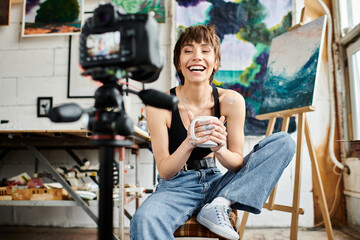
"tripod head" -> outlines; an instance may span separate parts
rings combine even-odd
[[[177,97],[152,89],[144,90],[138,92],[130,89],[124,89],[122,85],[112,81],[107,81],[104,85],[98,88],[95,93],[95,103],[93,108],[85,110],[75,103],[66,104],[52,108],[49,112],[48,117],[54,122],[73,122],[78,120],[85,114],[88,116],[87,129],[93,132],[92,143],[96,145],[101,145],[126,146],[131,144],[122,138],[133,134],[134,130],[134,126],[133,122],[126,113],[124,106],[123,94],[127,92],[138,96],[144,104],[173,111],[177,108]]]

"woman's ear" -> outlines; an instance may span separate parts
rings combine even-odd
[[[213,73],[216,73],[219,69],[219,64],[217,59],[214,65],[214,68]]]

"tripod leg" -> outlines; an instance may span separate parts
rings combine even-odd
[[[100,185],[99,184],[100,189],[99,210],[99,225],[98,232],[99,240],[108,240],[113,238],[113,201],[112,197],[113,193],[113,173],[114,151],[114,146],[101,146],[100,149],[100,177],[99,181]]]

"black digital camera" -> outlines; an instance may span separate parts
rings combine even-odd
[[[120,13],[120,9],[116,7],[113,3],[101,4],[94,12],[93,17],[87,19],[82,29],[80,40],[80,63],[85,71],[84,75],[91,75],[94,80],[99,80],[101,71],[124,70],[131,79],[145,83],[154,81],[158,78],[163,66],[163,59],[159,47],[159,32],[156,20],[149,14],[126,14]]]

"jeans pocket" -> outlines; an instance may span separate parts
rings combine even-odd
[[[171,181],[175,179],[180,175],[181,171],[178,172],[169,179],[167,179],[160,177],[159,173],[157,176],[157,179],[159,183]]]
[[[181,171],[178,172],[169,179],[168,181],[174,180],[175,179],[180,175]]]

